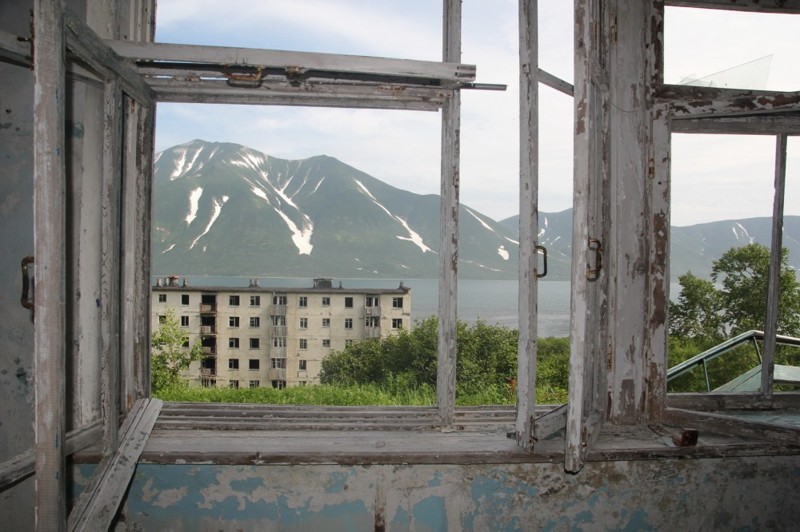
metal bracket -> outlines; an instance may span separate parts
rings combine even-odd
[[[596,281],[599,277],[602,266],[602,247],[601,242],[597,239],[589,237],[587,246],[589,250],[595,252],[595,268],[590,268],[587,263],[586,275],[588,280],[592,281]]]

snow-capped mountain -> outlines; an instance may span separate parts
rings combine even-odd
[[[153,234],[153,274],[194,274],[308,277],[312,276],[429,278],[438,277],[439,219],[439,196],[417,195],[391,186],[332,157],[320,156],[294,161],[279,159],[240,145],[196,140],[158,153],[155,164]],[[513,278],[517,275],[518,247],[514,232],[463,204],[460,213],[460,275],[465,278]]]

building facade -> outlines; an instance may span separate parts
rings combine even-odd
[[[158,280],[152,290],[152,327],[154,331],[165,318],[168,310],[173,309],[176,317],[189,336],[190,345],[200,340],[205,356],[198,362],[193,362],[185,375],[191,385],[226,387],[268,387],[279,388],[318,383],[322,360],[333,350],[341,350],[355,342],[373,338],[381,338],[411,327],[411,290],[402,285],[394,289],[374,289],[344,288],[339,282],[335,288],[331,279],[315,279],[311,288],[260,287],[255,279],[246,287],[213,287],[189,286],[176,276]]]

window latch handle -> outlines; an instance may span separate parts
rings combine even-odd
[[[541,253],[543,257],[543,268],[542,273],[537,273],[536,276],[538,278],[542,278],[546,276],[548,268],[547,263],[547,249],[543,246],[538,245],[534,245],[534,250]]]

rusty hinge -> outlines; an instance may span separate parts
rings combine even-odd
[[[598,280],[602,266],[602,249],[601,242],[597,239],[589,237],[587,246],[589,250],[595,252],[595,267],[591,268],[587,263],[587,268],[586,275],[588,280],[593,281]]]
[[[26,256],[21,260],[22,280],[22,292],[20,302],[23,307],[32,311],[34,310],[33,287],[34,282],[31,278],[30,271],[30,267],[34,262],[34,256]]]

